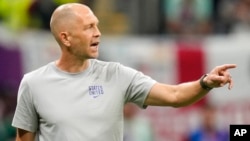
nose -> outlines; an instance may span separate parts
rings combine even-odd
[[[99,26],[95,26],[95,30],[94,35],[96,37],[100,37],[101,35],[101,33],[98,27]]]

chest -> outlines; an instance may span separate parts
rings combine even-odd
[[[40,119],[39,119],[41,123],[55,125],[73,125],[81,123],[86,123],[91,121],[96,122],[112,122],[112,120],[121,118],[124,101],[124,95],[120,89],[115,87],[111,87],[109,83],[104,83],[100,81],[96,82],[92,81],[85,81],[71,82],[63,80],[65,81],[57,81],[57,83],[53,83],[45,84],[37,89],[34,98],[35,107]]]

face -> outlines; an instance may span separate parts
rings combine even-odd
[[[68,41],[66,46],[69,53],[79,59],[83,59],[97,58],[99,54],[98,49],[100,41],[100,38],[101,34],[98,28],[98,20],[96,16],[94,15],[92,11],[84,9],[78,8],[80,9],[76,9],[77,14],[74,16],[73,20],[69,21],[71,23],[68,27],[67,38]]]

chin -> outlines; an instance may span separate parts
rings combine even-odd
[[[88,58],[92,59],[96,59],[100,56],[98,54],[96,55],[92,55]]]

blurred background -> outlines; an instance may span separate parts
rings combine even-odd
[[[139,70],[160,82],[172,84],[198,79],[202,74],[206,73],[216,66],[225,63],[236,63],[238,68],[231,71],[234,81],[234,88],[230,91],[225,87],[213,90],[205,98],[193,105],[183,108],[159,107],[149,107],[145,110],[140,110],[129,104],[124,109],[125,128],[124,141],[228,141],[229,124],[250,124],[250,4],[250,0],[106,0],[0,0],[0,141],[14,141],[15,129],[11,127],[11,123],[16,104],[18,87],[23,74],[35,69],[56,59],[60,55],[60,50],[49,30],[49,22],[52,11],[60,4],[71,2],[79,2],[90,6],[100,21],[100,29],[102,33],[102,41],[100,47],[100,55],[99,59],[107,61],[116,61]]]

